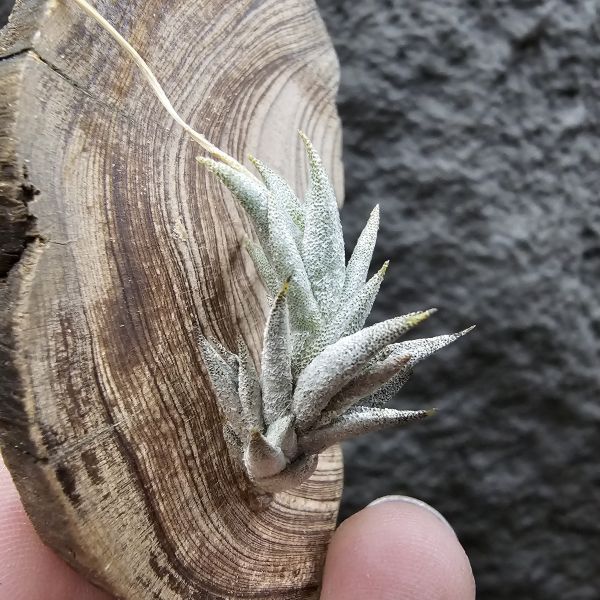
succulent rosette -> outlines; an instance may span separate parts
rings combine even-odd
[[[262,181],[244,169],[208,158],[197,158],[227,186],[252,221],[258,241],[247,240],[246,247],[273,303],[265,328],[259,373],[240,337],[235,354],[222,346],[218,341],[201,338],[200,345],[225,422],[223,431],[232,449],[239,455],[251,480],[268,493],[297,487],[315,471],[319,453],[329,446],[367,432],[393,427],[429,416],[433,410],[397,410],[384,407],[407,381],[417,363],[471,330],[436,337],[397,342],[402,335],[432,314],[434,309],[399,316],[364,328],[387,268],[387,261],[371,278],[367,279],[379,225],[379,208],[375,206],[347,264],[341,224],[334,189],[312,144],[305,135],[300,133],[308,155],[310,183],[306,197],[302,203],[282,177],[255,158],[251,159]]]

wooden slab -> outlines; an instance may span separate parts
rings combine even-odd
[[[106,34],[68,0],[18,0],[11,23],[0,35],[0,446],[33,523],[44,540],[97,584],[123,599],[309,598],[315,596],[327,542],[334,526],[341,489],[341,459],[338,449],[322,455],[316,475],[296,492],[278,495],[266,510],[258,510],[252,489],[226,451],[215,401],[196,343],[197,334],[213,335],[232,348],[239,330],[258,359],[267,304],[262,286],[240,243],[251,231],[248,221],[224,188],[193,161],[201,152],[167,116],[136,69]],[[250,151],[283,173],[301,193],[305,184],[305,166],[296,132],[299,127],[309,134],[332,172],[341,198],[340,128],[334,103],[339,73],[334,52],[312,0],[182,1],[96,0],[95,7],[129,39],[151,66],[182,116],[209,139],[243,162]]]

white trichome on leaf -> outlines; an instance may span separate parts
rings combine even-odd
[[[434,410],[397,410],[384,407],[407,381],[416,363],[470,331],[397,343],[401,336],[433,313],[434,309],[407,314],[364,328],[389,263],[367,280],[379,225],[379,209],[376,205],[346,265],[341,222],[333,187],[312,142],[301,133],[309,161],[309,187],[304,201],[300,201],[283,178],[254,157],[250,158],[263,181],[234,166],[203,156],[197,159],[226,185],[251,219],[259,241],[248,240],[245,246],[271,298],[271,306],[264,332],[260,367],[257,371],[240,337],[237,356],[215,341],[201,338],[200,345],[223,417],[225,436],[253,482],[267,493],[296,487],[310,477],[316,467],[318,454],[329,446],[361,434],[395,426],[430,416]]]

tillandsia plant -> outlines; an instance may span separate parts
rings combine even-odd
[[[388,266],[388,261],[367,281],[379,224],[379,207],[375,206],[346,266],[342,230],[335,193],[318,155],[308,138],[300,133],[308,154],[310,185],[304,202],[300,201],[282,177],[254,157],[250,157],[263,183],[231,166],[209,158],[197,158],[229,188],[252,221],[259,241],[247,240],[246,247],[273,301],[265,329],[259,375],[250,359],[248,349],[240,338],[236,355],[214,340],[200,339],[201,347],[225,421],[224,432],[230,444],[239,455],[251,480],[265,491],[275,492],[298,486],[314,472],[319,452],[333,444],[358,435],[427,417],[433,410],[397,410],[384,407],[408,379],[416,363],[469,331],[397,343],[399,337],[432,314],[435,309],[406,314],[363,329]]]
[[[432,314],[435,309],[399,316],[363,329],[389,263],[367,280],[379,224],[379,210],[376,205],[346,265],[341,223],[333,187],[310,140],[301,132],[308,156],[310,184],[306,198],[301,202],[283,178],[263,163],[250,157],[261,179],[194,130],[178,115],[155,77],[138,52],[85,0],[72,0],[105,29],[134,60],[169,114],[212,158],[199,157],[197,161],[215,174],[233,193],[253,223],[258,241],[248,240],[246,246],[272,300],[265,331],[259,373],[241,336],[235,354],[216,340],[200,337],[200,345],[223,417],[225,437],[251,479],[264,492],[275,492],[297,487],[315,471],[319,453],[331,445],[361,434],[428,417],[434,410],[397,410],[384,407],[408,380],[416,363],[471,330],[431,338],[396,342],[406,332]]]

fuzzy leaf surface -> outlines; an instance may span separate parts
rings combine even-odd
[[[400,425],[410,421],[426,418],[433,413],[428,410],[419,410],[415,411],[378,408],[357,407],[334,420],[331,424],[325,427],[311,431],[300,437],[299,442],[300,449],[307,453],[319,452],[332,445],[363,434]]]
[[[310,183],[305,205],[305,223],[302,247],[302,255],[308,277],[316,300],[323,315],[329,315],[334,311],[338,303],[343,288],[345,275],[345,256],[342,230],[337,203],[333,189],[319,156],[306,136],[302,136],[307,150],[310,170]]]
[[[298,378],[293,398],[292,411],[297,420],[297,429],[304,431],[316,422],[329,400],[365,366],[368,361],[386,346],[392,343],[404,333],[428,316],[429,312],[413,313],[379,323],[346,337],[327,347],[304,369]]]
[[[289,284],[286,282],[276,298],[270,313],[265,330],[261,363],[262,370],[261,377],[263,416],[265,423],[269,425],[289,413],[291,402],[293,382],[291,372],[291,344],[287,297]]]
[[[379,205],[376,205],[371,213],[366,225],[360,235],[346,269],[342,298],[346,301],[356,295],[365,283],[372,258],[378,232],[380,216],[379,213]]]

